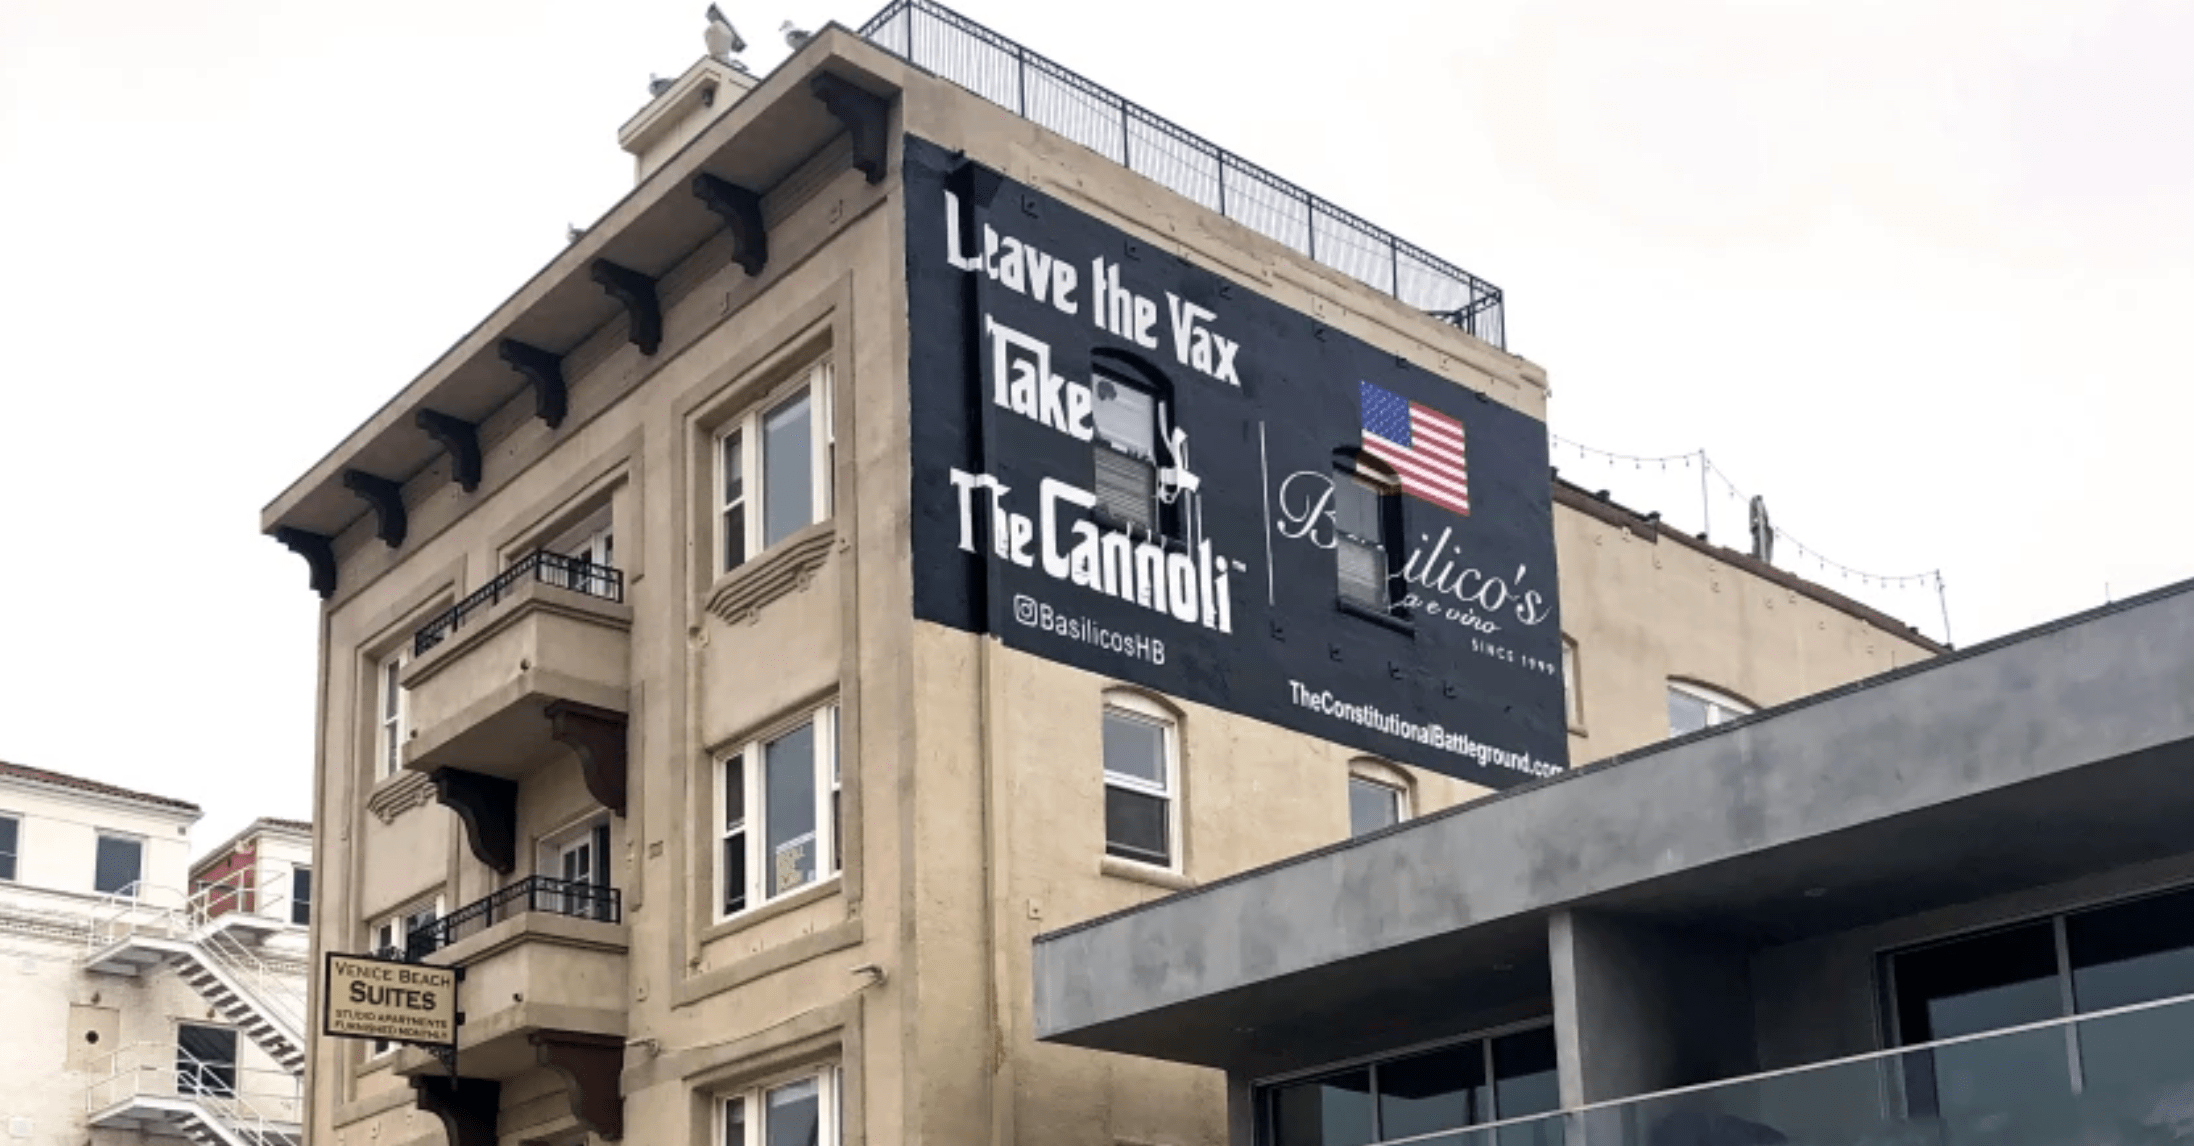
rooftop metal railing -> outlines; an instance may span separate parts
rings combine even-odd
[[[1497,287],[1226,150],[932,0],[894,0],[861,27],[858,34],[887,51],[1068,138],[1212,210],[1494,346],[1505,348],[1504,300]]]
[[[543,550],[526,555],[484,586],[434,618],[415,633],[413,655],[423,655],[449,637],[474,614],[491,609],[528,580],[575,591],[614,602],[623,602],[624,582],[622,571],[578,558]]]

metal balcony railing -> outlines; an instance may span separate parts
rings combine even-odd
[[[532,581],[567,589],[615,602],[623,602],[624,582],[622,571],[574,557],[543,550],[527,554],[486,585],[437,616],[415,633],[412,655],[422,655],[443,642],[473,615],[493,608],[525,582]]]
[[[302,1114],[302,1078],[282,1071],[241,1067],[235,1061],[213,1062],[200,1059],[172,1042],[146,1041],[125,1045],[95,1060],[79,1102],[86,1116],[95,1119],[108,1111],[127,1111],[134,1100],[149,1099],[190,1103],[200,1118],[216,1121],[230,1132],[229,1138],[262,1143],[292,1140]]]
[[[859,28],[859,34],[881,48],[1070,139],[1214,211],[1492,345],[1505,348],[1504,300],[1501,289],[1225,150],[932,0],[895,0]]]
[[[621,894],[618,888],[535,875],[501,889],[408,934],[403,957],[414,961],[505,920],[529,913],[546,913],[610,923],[621,922]]]

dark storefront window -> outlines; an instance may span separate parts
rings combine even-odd
[[[1888,960],[1896,1038],[1901,1045],[1928,1043],[2194,994],[2194,888],[2079,911],[1895,954]],[[1947,1116],[2029,1106],[2070,1095],[2146,1087],[2194,1062],[2194,1036],[2177,1007],[2122,1015],[2069,1028],[1958,1043],[1903,1058],[1907,1109],[1916,1116]]]
[[[1539,1027],[1485,1039],[1473,1039],[1426,1051],[1418,1051],[1311,1078],[1263,1087],[1264,1146],[1360,1146],[1552,1112],[1559,1106],[1552,1028]],[[1500,1143],[1527,1146],[1536,1142],[1533,1126],[1500,1131]]]

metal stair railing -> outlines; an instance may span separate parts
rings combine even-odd
[[[211,964],[240,986],[273,1022],[302,1049],[306,1004],[301,982],[295,982],[245,947],[231,935],[217,929],[204,929],[194,938],[197,947]]]
[[[132,884],[106,897],[107,904],[93,913],[86,932],[86,956],[137,935],[183,943],[210,969],[233,984],[242,1001],[260,1012],[281,1036],[303,1052],[306,1003],[300,984],[240,943],[222,920],[235,912],[281,922],[287,914],[267,916],[266,907],[287,905],[287,895],[228,881],[215,881],[190,894],[160,885]],[[238,906],[215,914],[215,905],[248,896],[257,910],[244,911]]]
[[[136,1098],[181,1102],[221,1140],[241,1146],[280,1146],[301,1140],[302,1078],[284,1071],[206,1062],[173,1044],[146,1041],[124,1046],[102,1057],[83,1093],[83,1111],[87,1119],[127,1105]]]

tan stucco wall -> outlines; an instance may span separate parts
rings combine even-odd
[[[1932,656],[1917,639],[1741,569],[1736,554],[1702,552],[1702,547],[1662,535],[1642,522],[1618,524],[1558,503],[1555,522],[1564,636],[1575,642],[1579,721],[1570,731],[1571,764],[1576,766],[1665,739],[1669,732],[1666,686],[1671,679],[1700,684],[1764,708]]]
[[[1031,1043],[1027,950],[1032,935],[1345,837],[1349,749],[1200,706],[1181,705],[1185,866],[1181,879],[1152,881],[1104,872],[1098,734],[1106,680],[911,619],[903,209],[896,174],[873,187],[846,169],[842,149],[816,157],[808,193],[773,206],[770,268],[749,279],[714,241],[665,279],[665,349],[643,359],[611,322],[566,358],[572,413],[560,431],[543,428],[520,392],[483,427],[491,480],[469,497],[432,471],[406,488],[414,541],[388,552],[361,519],[339,539],[344,588],[324,619],[317,949],[363,950],[370,920],[437,892],[452,908],[484,896],[500,882],[466,850],[454,816],[416,796],[417,777],[373,782],[372,662],[539,537],[611,498],[629,601],[630,810],[614,824],[612,852],[632,945],[620,978],[586,1005],[624,1016],[626,1142],[689,1142],[711,1094],[811,1062],[844,1064],[848,1142],[1214,1143],[1225,1141],[1225,1102],[1216,1074]],[[1766,704],[1890,666],[1889,644],[1684,551],[1611,537],[1566,509],[1556,514],[1566,626],[1579,643],[1588,698],[1580,758],[1647,742],[1665,732],[1664,677],[1691,675]],[[1467,340],[980,101],[860,49],[861,64],[903,86],[906,125],[1440,373],[1543,416],[1545,379],[1535,366]],[[847,831],[844,874],[780,904],[719,924],[711,909],[716,760],[833,699],[840,706]],[[833,517],[724,578],[713,574],[710,436],[820,354],[834,364],[838,463]],[[363,1044],[314,1039],[314,1142],[441,1142],[387,1059],[365,1064]],[[529,874],[537,839],[592,806],[568,753],[524,777],[519,795],[520,875]],[[505,1084],[503,1142],[562,1134],[569,1127],[552,1075],[532,1070]],[[1478,796],[1473,785],[1411,772],[1418,812]],[[466,1006],[486,1026],[508,1005],[481,995]],[[525,994],[503,974],[481,974],[499,993]]]

